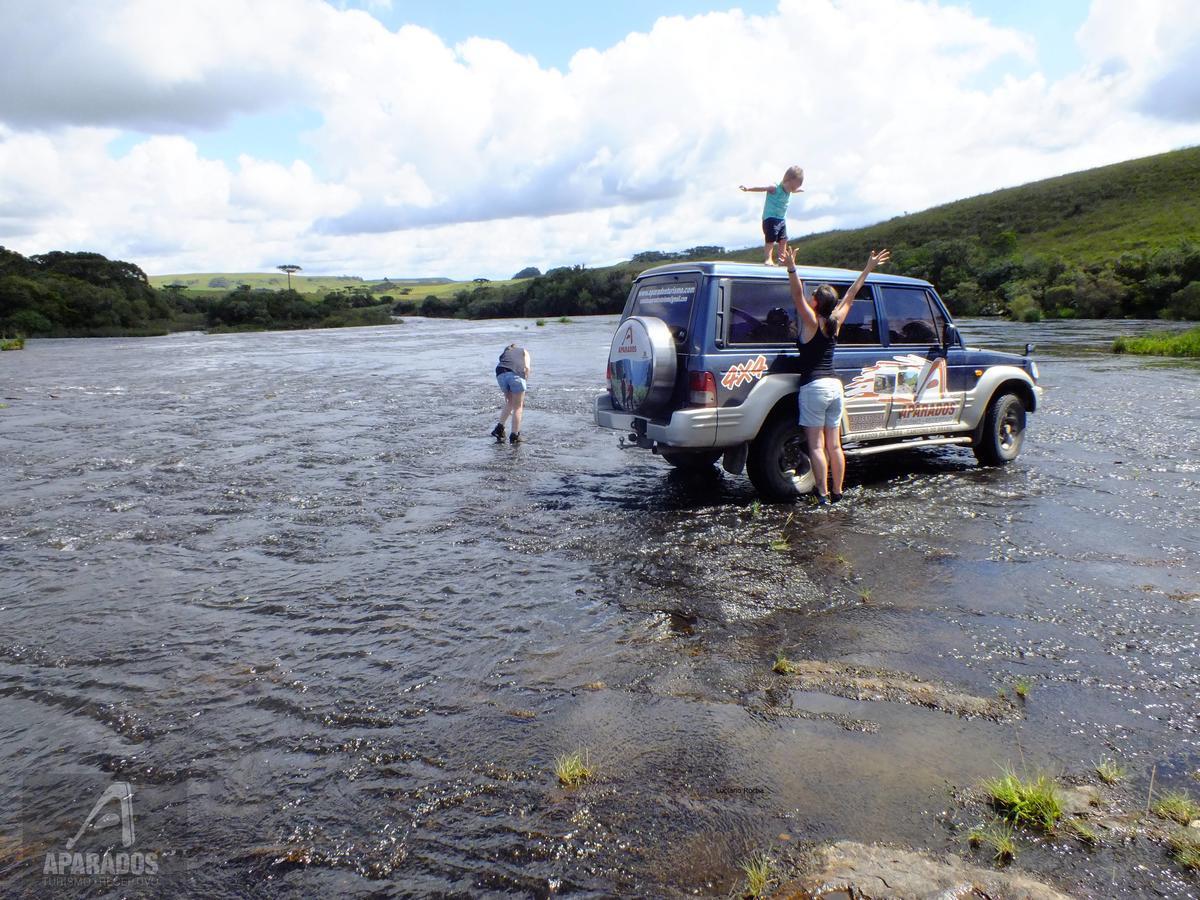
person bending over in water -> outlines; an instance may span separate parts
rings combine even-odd
[[[806,297],[795,267],[794,251],[788,247],[782,255],[788,274],[792,298],[799,316],[800,332],[797,343],[800,354],[801,385],[799,395],[799,424],[804,428],[814,478],[818,505],[824,505],[830,498],[834,503],[841,499],[846,460],[841,447],[840,426],[844,406],[843,386],[833,367],[833,357],[840,328],[858,292],[871,272],[891,258],[888,250],[871,251],[866,266],[840,301],[833,287],[825,283],[815,288],[811,297]]]
[[[503,443],[505,436],[505,423],[511,413],[512,419],[512,429],[509,439],[510,444],[522,443],[521,430],[524,400],[531,369],[530,353],[513,342],[502,351],[495,371],[498,385],[503,392],[505,400],[503,410],[497,424],[490,434],[495,437],[498,443]]]

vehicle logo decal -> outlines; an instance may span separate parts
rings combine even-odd
[[[768,371],[768,364],[765,356],[760,354],[756,358],[734,365],[726,372],[721,381],[722,386],[729,390],[733,390],[743,384],[760,379]]]
[[[944,359],[931,360],[923,356],[909,354],[878,362],[862,368],[859,375],[855,376],[846,387],[846,398],[869,398],[886,397],[900,403],[919,404],[944,400],[946,388],[946,363]]]

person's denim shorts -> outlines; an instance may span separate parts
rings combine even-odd
[[[836,378],[819,378],[814,381],[802,386],[799,393],[799,424],[803,427],[837,427],[840,423],[844,406],[843,382]]]
[[[504,371],[496,375],[498,386],[506,393],[524,393],[527,389],[527,385],[526,380],[515,373],[511,371]]]
[[[788,239],[786,229],[786,220],[782,218],[769,217],[762,220],[762,225],[765,241],[768,243],[786,242]]]

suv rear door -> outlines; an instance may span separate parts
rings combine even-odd
[[[664,408],[675,409],[682,405],[687,395],[688,355],[695,351],[692,329],[692,319],[703,278],[702,273],[693,271],[658,274],[638,279],[633,286],[623,319],[632,316],[643,316],[661,319],[669,328],[675,341],[677,356],[675,389],[669,402],[663,404]]]

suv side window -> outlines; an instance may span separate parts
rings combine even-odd
[[[876,345],[880,343],[879,328],[871,286],[864,285],[859,291],[838,334],[838,345]],[[844,296],[851,286],[849,283],[830,283],[840,296]],[[807,296],[824,282],[804,281],[804,290]]]
[[[879,329],[874,302],[870,288],[864,286],[854,300],[838,334],[838,345],[876,345],[880,343]]]
[[[729,338],[730,344],[793,344],[797,338],[796,312],[787,281],[759,280],[733,280],[731,287]]]
[[[930,344],[939,342],[938,333],[926,293],[923,288],[915,287],[884,286],[880,289],[884,314],[887,320],[889,344]]]
[[[937,341],[942,345],[946,345],[946,333],[947,319],[940,305],[933,296],[926,291],[926,296],[933,314],[935,325]]]

